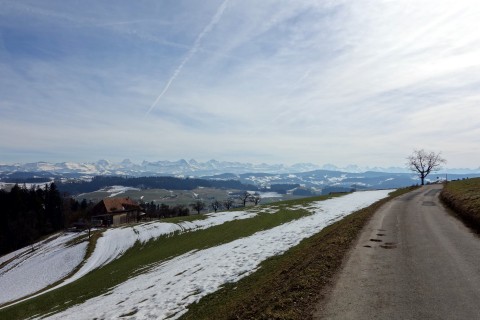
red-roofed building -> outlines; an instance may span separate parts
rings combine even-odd
[[[131,222],[135,222],[138,221],[141,213],[141,208],[136,202],[129,198],[105,198],[93,207],[92,212],[92,221],[96,221],[98,225],[109,226],[115,226]]]

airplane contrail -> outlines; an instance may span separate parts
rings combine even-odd
[[[185,65],[194,55],[198,51],[201,41],[213,28],[220,20],[228,4],[229,0],[225,0],[219,7],[213,17],[209,23],[196,38],[194,43],[183,60],[177,67],[169,79],[161,92],[156,99],[152,104],[148,110],[145,115],[149,115],[151,111],[155,108],[158,103],[168,90],[173,82],[177,77]]]

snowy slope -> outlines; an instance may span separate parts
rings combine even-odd
[[[123,255],[128,249],[134,246],[136,242],[144,243],[150,240],[176,232],[184,232],[204,229],[230,221],[251,218],[257,214],[253,212],[239,211],[237,212],[222,212],[215,214],[209,214],[206,219],[189,222],[182,222],[178,224],[159,222],[145,223],[130,227],[117,228],[108,230],[103,233],[102,237],[98,239],[95,249],[90,257],[77,273],[58,286],[63,286],[76,280],[93,270],[101,267]]]
[[[76,246],[65,250],[65,243],[71,240],[77,234],[73,234],[71,237],[65,236],[46,244],[40,243],[35,245],[37,249],[34,253],[21,256],[22,267],[6,272],[15,264],[19,264],[20,257],[0,270],[0,287],[19,287],[13,291],[3,290],[0,294],[0,304],[18,299],[42,289],[62,279],[81,263],[84,257],[86,248],[86,242],[82,243],[82,247]],[[206,219],[189,222],[182,222],[178,224],[159,222],[145,223],[129,227],[116,228],[106,230],[98,240],[93,253],[81,267],[78,271],[58,285],[39,294],[51,291],[68,284],[82,277],[93,270],[101,267],[118,258],[122,255],[137,242],[143,243],[174,232],[185,232],[204,229],[230,221],[250,218],[266,210],[254,210],[251,211],[220,212],[216,214],[208,214]],[[1,258],[0,264],[23,252],[28,252],[30,248],[24,248]],[[50,259],[52,259],[52,269],[48,269]],[[68,259],[67,263],[62,264],[62,259]],[[53,272],[54,268],[58,268],[58,274]],[[24,277],[23,273],[28,271],[29,275]],[[34,286],[29,285],[30,281],[35,282]]]
[[[34,293],[62,279],[72,272],[82,261],[85,255],[88,242],[84,241],[75,245],[66,247],[67,243],[80,236],[78,233],[66,233],[53,236],[35,245],[35,251],[32,252],[30,247],[21,249],[14,252],[1,258],[0,263],[6,263],[0,270],[0,305],[23,297]]]
[[[127,314],[131,315],[128,319],[174,319],[185,313],[189,304],[197,301],[204,296],[217,290],[223,283],[237,281],[255,271],[258,267],[259,263],[269,257],[280,254],[299,243],[303,239],[311,236],[333,222],[388,195],[389,191],[381,191],[358,192],[341,197],[315,203],[307,208],[315,214],[282,225],[272,229],[260,232],[248,237],[236,240],[226,244],[204,250],[194,251],[180,256],[160,264],[149,272],[135,277],[115,287],[108,294],[94,298],[50,317],[50,319],[75,319],[96,318],[115,319]]]

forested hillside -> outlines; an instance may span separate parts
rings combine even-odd
[[[66,192],[70,194],[76,194],[96,191],[108,186],[119,185],[144,189],[157,189],[180,190],[192,190],[199,187],[222,188],[245,190],[251,190],[255,191],[259,189],[252,185],[247,185],[235,180],[229,180],[225,181],[221,180],[209,180],[193,178],[159,177],[136,177],[100,176],[96,176],[90,181],[82,181],[59,183],[58,187],[62,192]]]
[[[4,254],[22,247],[29,245],[42,236],[64,228],[63,201],[59,191],[54,183],[43,188],[31,189],[22,188],[16,185],[8,192],[0,189],[0,255]]]

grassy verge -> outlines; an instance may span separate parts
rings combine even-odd
[[[299,244],[282,255],[270,258],[262,263],[258,271],[236,283],[228,284],[218,291],[203,298],[200,302],[189,307],[189,312],[180,319],[217,319],[306,319],[311,318],[316,304],[323,299],[322,293],[331,282],[334,274],[338,271],[349,248],[371,216],[384,204],[395,197],[413,190],[415,188],[406,188],[395,191],[387,198],[379,201],[368,207],[356,212],[325,228],[313,237],[306,239]]]
[[[474,178],[465,180],[448,182],[444,187],[440,195],[441,200],[449,207],[470,227],[480,233],[480,178]]]
[[[0,319],[23,319],[37,315],[41,315],[62,310],[96,296],[108,293],[110,288],[125,281],[136,274],[143,272],[154,264],[196,249],[202,249],[226,243],[242,237],[247,237],[261,230],[265,230],[310,214],[310,212],[304,209],[286,207],[273,205],[268,207],[279,209],[277,214],[261,213],[254,217],[249,219],[231,221],[208,229],[162,237],[143,245],[137,244],[120,258],[100,269],[93,271],[80,279],[70,284],[32,299],[4,309],[0,310]],[[313,201],[324,200],[330,197],[304,198],[301,202],[297,200],[293,203],[307,205]],[[88,250],[87,256],[91,251],[93,247]]]

